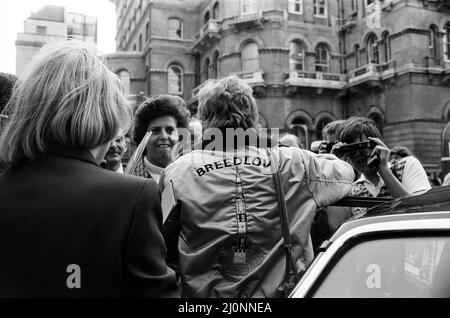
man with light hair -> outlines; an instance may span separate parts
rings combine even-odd
[[[312,249],[308,244],[309,230],[317,206],[326,206],[344,197],[349,193],[354,175],[350,165],[330,155],[318,156],[308,151],[292,147],[280,147],[273,145],[258,134],[258,108],[250,86],[235,76],[230,76],[200,90],[198,115],[203,127],[203,148],[195,150],[180,157],[166,168],[162,186],[162,203],[165,220],[163,232],[168,250],[168,264],[179,272],[183,296],[192,297],[279,297],[288,291],[279,288],[284,281],[286,265],[286,255],[284,250],[279,209],[273,177],[275,171],[279,169],[285,194],[291,238],[293,244],[291,261],[303,269],[311,262],[311,258],[304,258],[307,249]],[[239,137],[243,137],[244,143],[235,143]],[[236,131],[241,131],[246,135],[240,136]]]

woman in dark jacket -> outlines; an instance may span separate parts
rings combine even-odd
[[[174,275],[165,262],[166,251],[160,229],[162,220],[157,188],[149,181],[104,170],[98,166],[109,147],[109,142],[130,125],[129,103],[125,96],[119,79],[107,69],[102,58],[93,46],[77,41],[68,41],[42,48],[13,92],[10,115],[0,137],[0,160],[6,171],[0,175],[0,201],[2,206],[0,216],[0,297],[118,297],[123,296],[176,297],[178,293]]]

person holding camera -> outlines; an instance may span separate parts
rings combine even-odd
[[[361,174],[358,180],[354,182],[350,196],[367,197],[391,197],[396,198],[408,195],[414,195],[423,193],[431,189],[426,173],[419,160],[412,156],[405,157],[390,164],[390,149],[383,143],[381,134],[377,128],[375,122],[366,118],[356,118],[348,122],[340,137],[341,142],[335,146],[332,152],[342,159],[348,162]],[[363,213],[367,209],[359,208],[352,208],[352,215]]]

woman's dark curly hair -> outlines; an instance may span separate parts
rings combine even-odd
[[[134,142],[138,145],[142,140],[147,132],[150,122],[158,118],[165,116],[170,116],[175,119],[178,127],[187,128],[189,120],[190,114],[186,108],[183,99],[177,96],[171,95],[159,95],[148,99],[140,105],[136,113],[135,118],[133,137]]]

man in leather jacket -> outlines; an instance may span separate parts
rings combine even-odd
[[[168,250],[168,263],[178,270],[183,294],[188,297],[280,297],[282,292],[278,289],[284,278],[286,260],[278,205],[271,166],[274,161],[269,159],[267,147],[271,145],[257,135],[258,112],[251,88],[239,78],[232,76],[204,87],[199,94],[199,118],[202,122],[204,140],[203,147],[183,155],[167,167],[162,185],[162,202],[165,221],[163,232]],[[350,191],[354,175],[352,167],[347,163],[338,159],[333,155],[320,155],[294,147],[272,147],[271,152],[279,165],[287,208],[292,244],[292,254],[298,266],[305,268],[311,260],[302,258],[311,246],[307,244],[311,225],[317,207],[326,206],[346,196]],[[244,131],[247,136],[241,144],[235,142]]]

